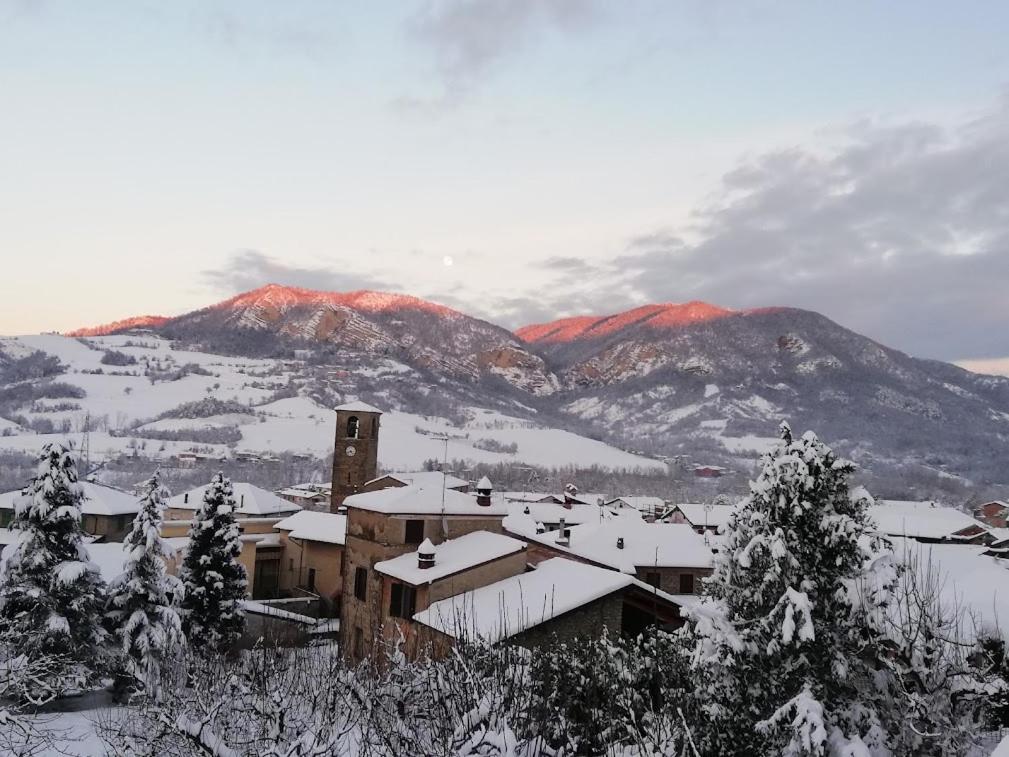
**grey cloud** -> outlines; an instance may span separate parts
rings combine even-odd
[[[541,267],[548,270],[572,274],[585,274],[594,270],[594,266],[588,262],[581,258],[569,256],[555,256],[547,259],[541,264]]]
[[[368,274],[326,267],[310,267],[290,265],[256,250],[242,250],[232,255],[222,268],[203,271],[204,280],[217,290],[231,294],[250,290],[271,283],[328,291],[349,291],[363,289],[390,289],[390,283]]]
[[[411,97],[401,98],[397,104],[413,108],[436,107],[454,104],[468,93],[479,79],[487,74],[498,62],[519,50],[540,30],[549,29],[571,32],[588,26],[597,18],[600,6],[598,0],[444,0],[440,2],[430,1],[406,23],[409,36],[431,50],[445,90],[441,98],[433,100]]]
[[[1009,298],[1004,294],[1009,277],[1009,97],[981,117],[949,130],[920,122],[887,127],[865,121],[846,130],[846,144],[829,155],[795,148],[762,155],[725,176],[719,197],[694,215],[693,226],[701,241],[689,245],[667,231],[633,239],[626,253],[612,262],[609,273],[643,301],[703,299],[739,307],[780,304],[814,309],[853,329],[914,354],[945,359],[1009,355]]]

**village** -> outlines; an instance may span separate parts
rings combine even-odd
[[[411,657],[444,655],[461,640],[534,646],[552,641],[599,637],[606,631],[632,637],[649,627],[672,631],[684,623],[683,611],[699,599],[722,541],[720,532],[737,505],[722,496],[714,503],[669,502],[660,497],[581,492],[574,481],[558,492],[498,491],[486,477],[472,483],[447,471],[378,472],[382,410],[355,400],[337,407],[331,484],[293,484],[273,492],[239,481],[233,482],[241,546],[240,561],[248,575],[244,646],[260,643],[301,644],[320,639],[336,639],[343,655],[352,663],[367,659],[394,643]],[[868,512],[878,531],[908,551],[927,549],[927,558],[949,577],[948,588],[988,625],[997,625],[1001,608],[1008,610],[1004,561],[1009,555],[1008,503],[994,500],[974,508],[971,514],[932,502],[878,500]],[[123,571],[123,542],[142,503],[134,493],[85,480],[82,527],[89,536],[88,551],[107,582]],[[203,502],[206,486],[174,494],[167,502],[161,534],[174,553],[165,558],[169,574],[178,573],[188,545],[191,520]],[[17,538],[9,528],[19,490],[0,495],[0,544]]]

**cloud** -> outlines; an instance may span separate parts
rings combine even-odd
[[[442,97],[431,99],[403,97],[398,104],[418,108],[451,105],[464,98],[499,62],[524,48],[541,31],[574,32],[589,26],[598,18],[600,6],[598,0],[444,0],[437,2],[430,0],[421,10],[407,21],[407,34],[432,52],[444,89]]]
[[[726,175],[713,202],[697,211],[683,235],[665,229],[634,238],[623,255],[591,272],[585,297],[608,290],[636,302],[703,300],[740,307],[782,304],[818,310],[848,327],[917,355],[949,359],[1009,355],[1009,299],[1004,292],[1009,278],[1009,96],[975,119],[947,128],[925,123],[882,124],[865,121],[845,129],[842,144],[829,152],[797,148],[761,154]]]
[[[350,291],[364,289],[390,289],[389,282],[368,274],[339,269],[290,265],[255,250],[243,250],[233,254],[222,268],[203,271],[203,278],[215,289],[230,294],[251,290],[270,283],[329,291]]]

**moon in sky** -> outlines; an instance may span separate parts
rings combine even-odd
[[[455,263],[452,257],[448,255],[443,257],[443,265],[446,267],[450,267]]]

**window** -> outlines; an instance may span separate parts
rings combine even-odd
[[[679,575],[679,594],[694,594],[694,574],[685,574]]]
[[[289,558],[289,566],[288,570],[291,571],[295,570],[294,569],[294,565],[293,558]]]
[[[405,544],[420,544],[424,539],[424,520],[407,520],[405,528]]]
[[[316,583],[316,568],[309,568],[308,573],[307,586],[308,590],[314,592]]]
[[[347,438],[352,438],[354,439],[359,438],[360,428],[360,422],[358,416],[352,416],[348,419],[347,428]]]
[[[644,579],[647,584],[658,589],[660,585],[660,574],[656,572],[647,572]]]
[[[415,613],[416,597],[416,591],[414,587],[398,583],[394,583],[391,587],[391,597],[389,613],[392,617],[411,619]]]
[[[355,598],[361,601],[366,601],[367,591],[367,569],[362,567],[357,567],[355,570],[354,593]]]

